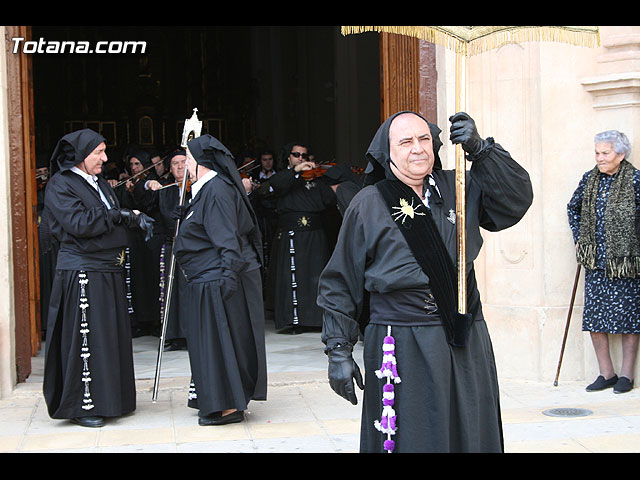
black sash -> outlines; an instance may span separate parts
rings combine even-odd
[[[434,295],[443,324],[448,342],[452,345],[458,347],[466,346],[469,331],[472,321],[472,314],[460,314],[457,309],[457,275],[454,264],[449,255],[433,220],[430,209],[426,207],[412,189],[399,181],[385,179],[375,184],[389,208],[392,217],[405,238],[416,260],[430,280],[430,287]]]

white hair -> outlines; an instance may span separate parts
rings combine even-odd
[[[626,159],[630,155],[631,151],[631,146],[627,136],[623,133],[616,130],[609,130],[596,134],[594,138],[594,143],[607,143],[611,144],[615,152],[618,154],[624,153]]]

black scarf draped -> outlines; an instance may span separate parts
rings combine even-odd
[[[394,176],[389,166],[389,128],[392,121],[399,113],[386,120],[375,135],[367,152],[367,159],[384,169],[386,178],[377,182],[376,185],[389,209],[390,214],[405,238],[417,262],[430,280],[430,287],[434,295],[443,323],[448,342],[457,348],[466,346],[469,330],[472,320],[472,314],[462,314],[457,311],[457,274],[454,263],[450,257],[432,217],[431,212],[411,188],[400,181]],[[437,145],[437,133],[434,137],[434,151],[435,155],[441,144]],[[428,124],[433,134],[435,128],[440,131],[435,125]]]

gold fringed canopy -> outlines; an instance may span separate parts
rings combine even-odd
[[[387,33],[415,37],[446,48],[456,53],[456,112],[462,111],[466,104],[466,58],[509,44],[531,42],[557,42],[592,48],[600,45],[599,30],[597,26],[341,26],[341,32],[343,36],[368,32]],[[460,313],[466,313],[466,243],[465,239],[466,225],[466,205],[465,192],[466,162],[462,147],[458,144],[456,148],[456,217],[457,239],[458,295],[458,309]]]
[[[415,37],[447,48],[460,54],[471,56],[511,43],[538,42],[558,42],[587,47],[599,46],[600,42],[598,27],[594,26],[341,26],[342,35],[347,35],[368,32],[389,33]]]

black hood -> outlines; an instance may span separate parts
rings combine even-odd
[[[198,164],[215,171],[230,181],[241,193],[243,197],[247,197],[240,175],[233,156],[227,148],[217,139],[209,134],[205,134],[188,142],[187,147],[193,157]]]
[[[439,157],[439,153],[442,143],[439,137],[441,130],[437,125],[429,122],[422,116],[414,112],[406,111],[402,111],[390,116],[379,128],[374,136],[366,153],[366,158],[369,162],[365,171],[367,177],[364,184],[373,184],[385,178],[395,179],[396,178],[391,171],[390,166],[389,129],[392,122],[398,115],[405,113],[411,113],[423,119],[428,125],[432,135],[434,158],[434,170],[442,169],[441,161]]]
[[[53,175],[57,170],[65,171],[82,162],[97,146],[106,141],[100,134],[90,129],[83,129],[68,134],[64,136],[58,141],[50,160],[50,174]]]
[[[257,225],[255,213],[246,193],[242,180],[233,156],[227,148],[217,139],[209,134],[205,134],[188,142],[187,147],[194,159],[198,164],[215,171],[238,190],[253,219],[255,225]]]

